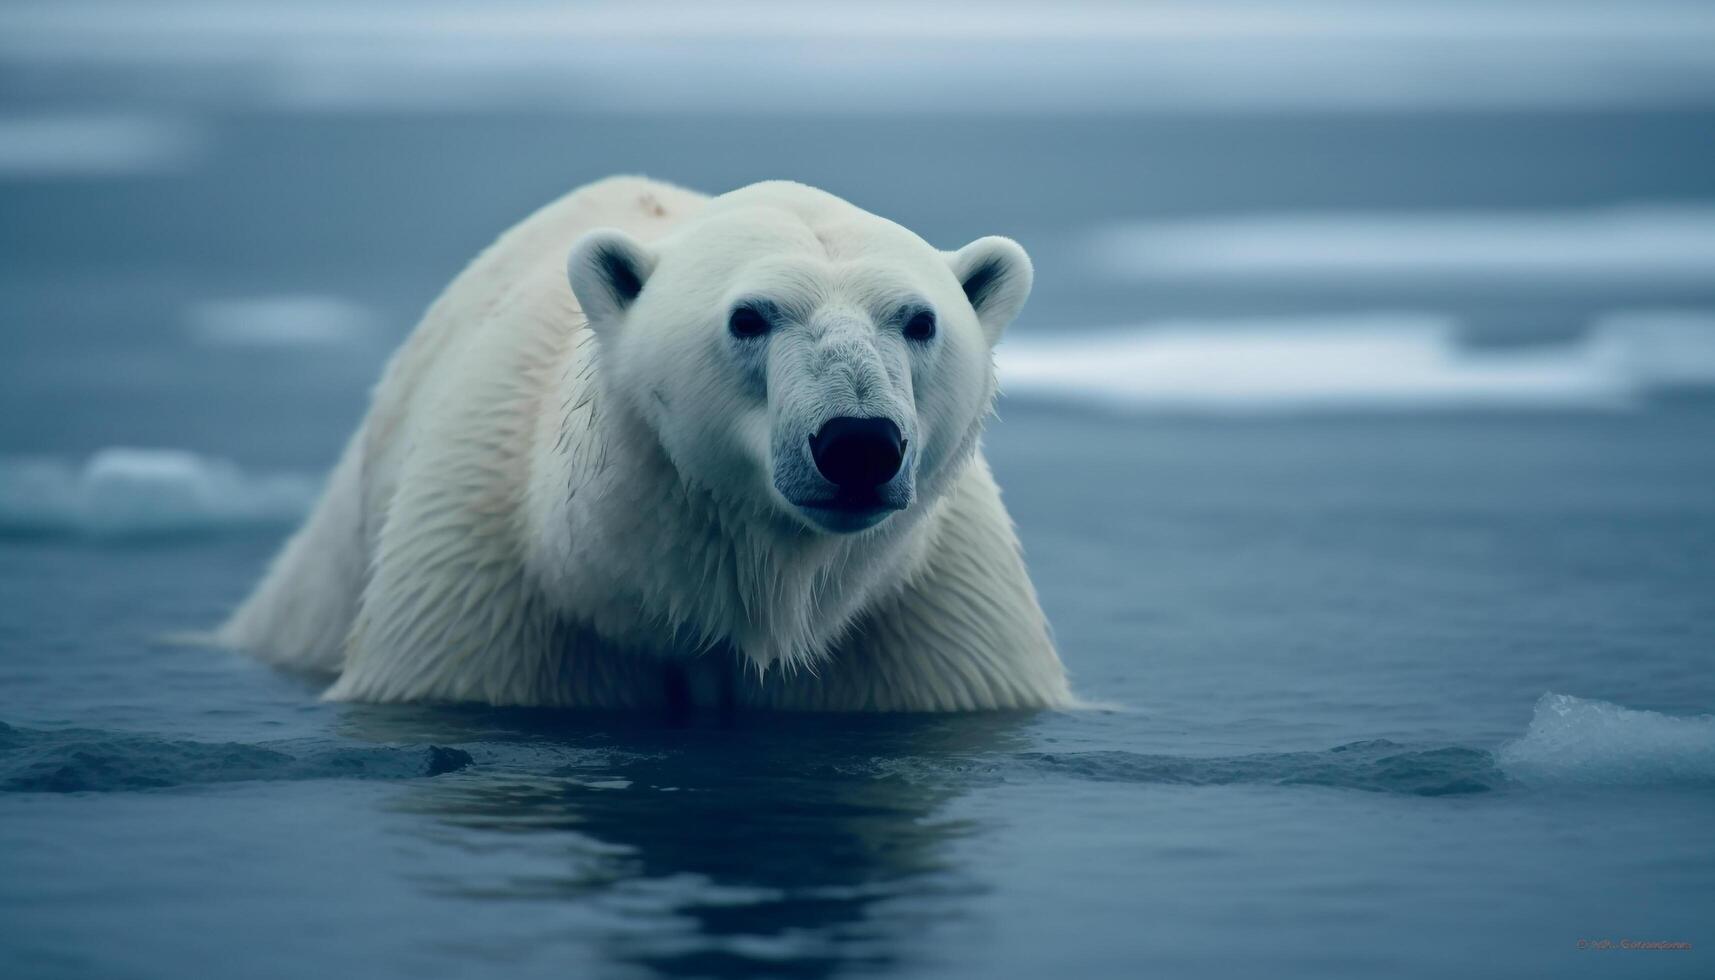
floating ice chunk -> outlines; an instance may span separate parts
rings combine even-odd
[[[186,170],[204,154],[207,138],[200,126],[185,120],[135,116],[82,116],[38,115],[0,118],[0,177],[41,179],[46,178],[172,174]]]
[[[1530,211],[1321,212],[1262,214],[1121,223],[1092,232],[1088,246],[1092,267],[1117,279],[1312,283],[1319,288],[1373,287],[1379,284],[1461,282],[1520,282],[1574,286],[1587,283],[1663,283],[1701,286],[1715,280],[1715,207],[1702,202],[1585,209]]]
[[[80,534],[103,537],[154,535],[289,523],[301,518],[315,500],[319,480],[291,474],[248,474],[233,463],[180,450],[111,448],[97,452],[81,467],[54,460],[0,460],[0,534]]]
[[[194,305],[185,316],[192,337],[207,345],[285,348],[301,348],[343,346],[363,341],[376,333],[377,319],[366,307],[338,297],[314,295],[282,295],[209,301]]]
[[[1503,746],[1496,754],[1497,763],[1511,776],[1527,783],[1599,783],[1614,784],[1715,782],[1715,716],[1678,717],[1632,709],[1605,702],[1549,693],[1538,700],[1531,725],[1522,737]]]
[[[1454,319],[1433,313],[1387,312],[1213,321],[1176,321],[1007,341],[996,351],[1002,389],[1011,395],[1096,404],[1136,411],[1250,414],[1289,412],[1471,410],[1608,410],[1633,406],[1657,388],[1715,385],[1715,313],[1692,311],[1641,311],[1606,316],[1584,337],[1556,343],[1501,349],[1465,347]]]
[[[1006,393],[1069,399],[1143,410],[1250,413],[1352,409],[1412,410],[1474,408],[1610,408],[1627,404],[1636,390],[1619,366],[1591,358],[1580,344],[1482,353],[1460,349],[1455,322],[1433,314],[1376,313],[1313,318],[1264,319],[1210,323],[1176,322],[1003,344],[997,353],[1001,382]]]

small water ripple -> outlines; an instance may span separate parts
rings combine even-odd
[[[462,749],[437,746],[272,746],[232,742],[214,743],[165,739],[153,736],[85,729],[48,731],[17,728],[0,723],[0,792],[94,792],[159,789],[175,786],[257,780],[356,779],[399,779],[437,775],[464,769],[472,763],[472,756]]]

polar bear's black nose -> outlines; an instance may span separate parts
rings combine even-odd
[[[819,472],[843,492],[872,490],[891,480],[901,467],[905,443],[896,424],[887,418],[836,417],[828,421],[810,440],[812,456]]]

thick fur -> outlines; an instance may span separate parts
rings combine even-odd
[[[699,704],[834,710],[966,710],[1063,706],[1073,699],[977,436],[995,395],[990,348],[1029,290],[1028,259],[1005,239],[983,239],[956,253],[935,252],[906,230],[801,184],[760,184],[714,199],[644,178],[613,178],[575,191],[510,230],[457,277],[390,363],[316,510],[218,634],[220,641],[282,666],[339,674],[327,697],[363,701],[473,701],[499,705],[622,707]],[[868,530],[834,534],[805,519],[779,491],[800,468],[803,433],[833,413],[889,413],[915,446],[900,482],[911,503]],[[802,322],[758,347],[733,346],[724,317],[735,292],[784,291],[803,299]],[[896,291],[936,308],[941,328],[935,344],[911,347],[880,313]]]

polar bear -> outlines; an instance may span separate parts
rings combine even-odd
[[[1017,243],[991,236],[944,254],[904,228],[820,190],[790,182],[762,182],[713,198],[649,179],[617,176],[576,190],[513,227],[456,278],[390,362],[317,507],[215,639],[283,666],[339,675],[325,696],[334,700],[618,708],[703,706],[822,710],[937,711],[1068,706],[1069,686],[978,438],[997,391],[991,350],[1029,295],[1033,267]]]

